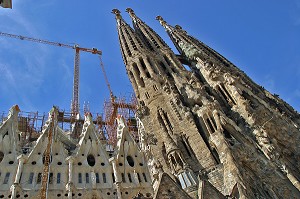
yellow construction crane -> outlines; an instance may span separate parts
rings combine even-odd
[[[48,141],[46,149],[44,153],[44,163],[42,177],[41,189],[39,194],[37,198],[46,199],[47,199],[47,191],[49,183],[49,176],[51,157],[52,148],[53,136],[53,131],[57,130],[56,129],[55,118],[58,117],[54,114],[56,114],[56,110],[55,112],[54,108],[51,114],[51,118],[52,122],[50,123],[50,127],[48,133]]]
[[[73,88],[73,92],[71,108],[71,112],[73,116],[79,113],[79,75],[80,55],[80,51],[88,52],[90,53],[99,55],[100,61],[100,65],[104,74],[105,80],[108,85],[112,97],[112,92],[109,85],[107,77],[105,73],[104,66],[101,59],[102,51],[97,50],[96,48],[91,48],[93,49],[79,47],[78,45],[74,45],[74,46],[66,44],[55,42],[39,39],[18,35],[0,32],[0,36],[14,38],[34,42],[45,44],[73,49],[75,49],[74,72]],[[42,176],[42,183],[40,192],[37,198],[46,199],[47,197],[47,192],[49,181],[49,172],[50,168],[51,156],[53,137],[53,131],[55,131],[55,118],[58,116],[55,116],[55,111],[51,112],[52,121],[49,128],[48,137],[48,141],[46,149],[44,155],[44,164]]]
[[[79,83],[80,55],[80,51],[88,52],[94,54],[98,54],[100,58],[101,65],[103,72],[105,73],[103,66],[102,60],[101,59],[102,51],[99,50],[95,48],[87,48],[79,47],[79,45],[72,45],[56,42],[40,39],[34,38],[18,35],[1,32],[0,31],[0,36],[8,37],[23,40],[39,43],[51,45],[61,47],[73,49],[75,50],[74,71],[73,88],[73,92],[71,108],[71,112],[74,116],[75,115],[79,113]],[[106,80],[108,83],[106,75],[104,74],[104,76]]]

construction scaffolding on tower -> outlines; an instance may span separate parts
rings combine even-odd
[[[106,134],[108,135],[107,140],[108,138],[108,143],[112,145],[113,146],[115,146],[117,141],[117,124],[116,119],[118,115],[122,115],[124,118],[127,124],[129,130],[134,139],[138,142],[137,124],[136,123],[135,115],[137,108],[137,101],[135,96],[132,94],[129,98],[124,96],[120,97],[115,97],[115,96],[109,100],[104,101],[104,116],[106,125],[105,128]]]

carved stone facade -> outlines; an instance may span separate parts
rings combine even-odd
[[[163,176],[167,175],[181,186],[181,188],[193,198],[300,198],[299,146],[300,136],[300,115],[291,107],[279,98],[253,82],[249,77],[221,55],[200,41],[189,35],[179,26],[171,26],[159,16],[157,18],[168,34],[181,55],[176,55],[157,33],[136,15],[132,9],[126,9],[132,20],[134,29],[127,24],[117,9],[113,9],[117,22],[117,26],[121,50],[127,73],[135,91],[140,107],[138,113],[141,149],[146,154],[155,192],[166,186],[161,180]],[[165,191],[159,191],[160,195],[155,195],[156,198],[180,198],[189,197]],[[190,70],[184,68],[183,63],[189,66]]]
[[[118,120],[118,142],[115,151],[106,150],[108,145],[103,145],[93,123],[90,113],[86,115],[81,134],[77,141],[70,138],[57,124],[57,116],[58,112],[55,107],[50,111],[48,119],[38,139],[26,153],[19,148],[20,144],[20,136],[21,132],[18,129],[18,114],[19,110],[18,106],[14,106],[10,110],[8,117],[0,127],[0,198],[42,198],[42,189],[46,187],[46,198],[83,198],[93,198],[97,199],[106,198],[132,198],[139,194],[149,197],[153,197],[154,192],[151,183],[151,179],[149,174],[146,160],[143,153],[130,135],[127,127],[120,116]],[[51,145],[49,156],[49,165],[46,165],[47,150],[49,140]],[[48,183],[44,186],[44,179],[48,179]],[[49,166],[49,171],[45,173],[45,168]],[[48,136],[51,132],[53,136]]]
[[[112,10],[116,17],[118,33],[123,60],[139,104],[136,115],[139,137],[138,145],[133,139],[122,117],[117,117],[117,144],[113,151],[101,139],[90,114],[86,114],[79,138],[74,141],[58,124],[58,111],[55,107],[50,111],[48,119],[38,139],[30,144],[26,150],[20,146],[22,132],[18,130],[18,106],[12,107],[7,118],[0,126],[0,198],[43,198],[41,194],[46,193],[46,198],[131,198],[142,199],[197,198],[201,199],[246,198],[300,198],[300,144],[300,115],[284,101],[253,82],[249,77],[221,55],[200,41],[189,35],[179,26],[172,27],[159,15],[157,19],[167,32],[180,54],[176,55],[160,36],[136,15],[132,9],[126,9],[132,20],[134,28],[127,24],[117,9]],[[183,64],[188,65],[190,70],[186,69]]]

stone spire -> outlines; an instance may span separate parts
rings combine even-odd
[[[129,14],[132,19],[134,26],[135,30],[143,37],[145,42],[147,43],[149,48],[156,51],[157,49],[164,48],[169,48],[168,46],[156,32],[138,17],[136,15],[132,9],[131,8],[127,8],[126,10]]]

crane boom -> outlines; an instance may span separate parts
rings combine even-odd
[[[61,47],[69,48],[75,50],[74,69],[73,90],[72,100],[71,107],[71,112],[74,116],[75,115],[79,113],[79,80],[80,60],[80,51],[88,52],[94,54],[98,54],[100,57],[100,61],[101,59],[102,51],[99,50],[95,48],[91,48],[91,49],[87,48],[79,47],[79,45],[72,45],[56,42],[41,39],[33,38],[25,36],[17,35],[8,33],[0,32],[0,36],[3,36],[17,39],[29,41],[39,43],[56,46]],[[105,74],[104,68],[103,70],[104,74]],[[106,80],[107,80],[106,74],[105,76]]]
[[[110,93],[110,97],[112,102],[114,101],[114,97],[110,84],[108,80],[104,66],[101,55],[99,55],[100,62],[100,66],[102,70],[105,80],[106,83]]]

